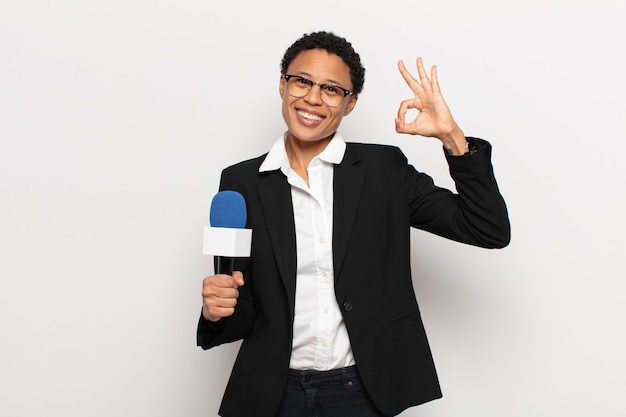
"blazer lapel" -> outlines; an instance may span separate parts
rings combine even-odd
[[[341,163],[335,166],[334,173],[333,241],[333,258],[336,282],[340,275],[347,250],[361,196],[364,180],[364,173],[361,167],[362,156],[356,153],[352,147],[348,144],[344,157]]]
[[[291,312],[294,312],[297,262],[295,228],[290,187],[280,170],[261,174],[258,186],[258,194],[266,224],[271,245],[272,245],[276,263],[285,287]]]

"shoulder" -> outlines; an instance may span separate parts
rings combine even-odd
[[[245,188],[253,187],[259,178],[259,168],[265,158],[265,154],[261,156],[239,162],[224,168],[221,173],[220,184],[220,190],[229,189],[243,193]]]
[[[245,160],[229,166],[223,169],[223,173],[225,174],[249,172],[258,172],[260,166],[264,160],[267,155],[267,153],[259,156],[251,159]]]
[[[406,158],[400,148],[396,146],[390,145],[366,143],[348,142],[346,148],[345,160],[349,162],[349,163],[363,159],[373,162],[382,162],[387,161],[391,162],[406,161]]]
[[[346,150],[357,151],[367,153],[372,152],[376,153],[377,152],[392,152],[399,151],[399,148],[397,146],[381,144],[373,143],[350,142],[346,142]]]

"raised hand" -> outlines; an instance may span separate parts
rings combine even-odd
[[[423,65],[422,57],[418,57],[416,62],[419,81],[414,78],[406,68],[402,59],[398,63],[399,71],[415,96],[401,102],[395,122],[396,132],[437,138],[456,155],[460,155],[464,153],[466,142],[464,134],[454,120],[450,111],[441,93],[438,81],[436,65],[431,68],[430,80]],[[418,116],[412,121],[407,123],[405,119],[408,109],[418,109]]]

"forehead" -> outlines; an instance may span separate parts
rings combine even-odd
[[[292,61],[289,65],[287,72],[290,74],[308,76],[307,77],[319,82],[331,82],[346,86],[352,87],[349,67],[339,56],[321,49],[313,49],[300,52]]]

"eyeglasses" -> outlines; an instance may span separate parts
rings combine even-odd
[[[320,93],[322,101],[329,106],[339,106],[345,97],[355,94],[354,92],[332,84],[327,84],[316,82],[300,76],[294,75],[289,75],[285,74],[283,76],[287,84],[287,91],[291,96],[300,98],[308,95],[314,85],[318,85],[320,88]]]

